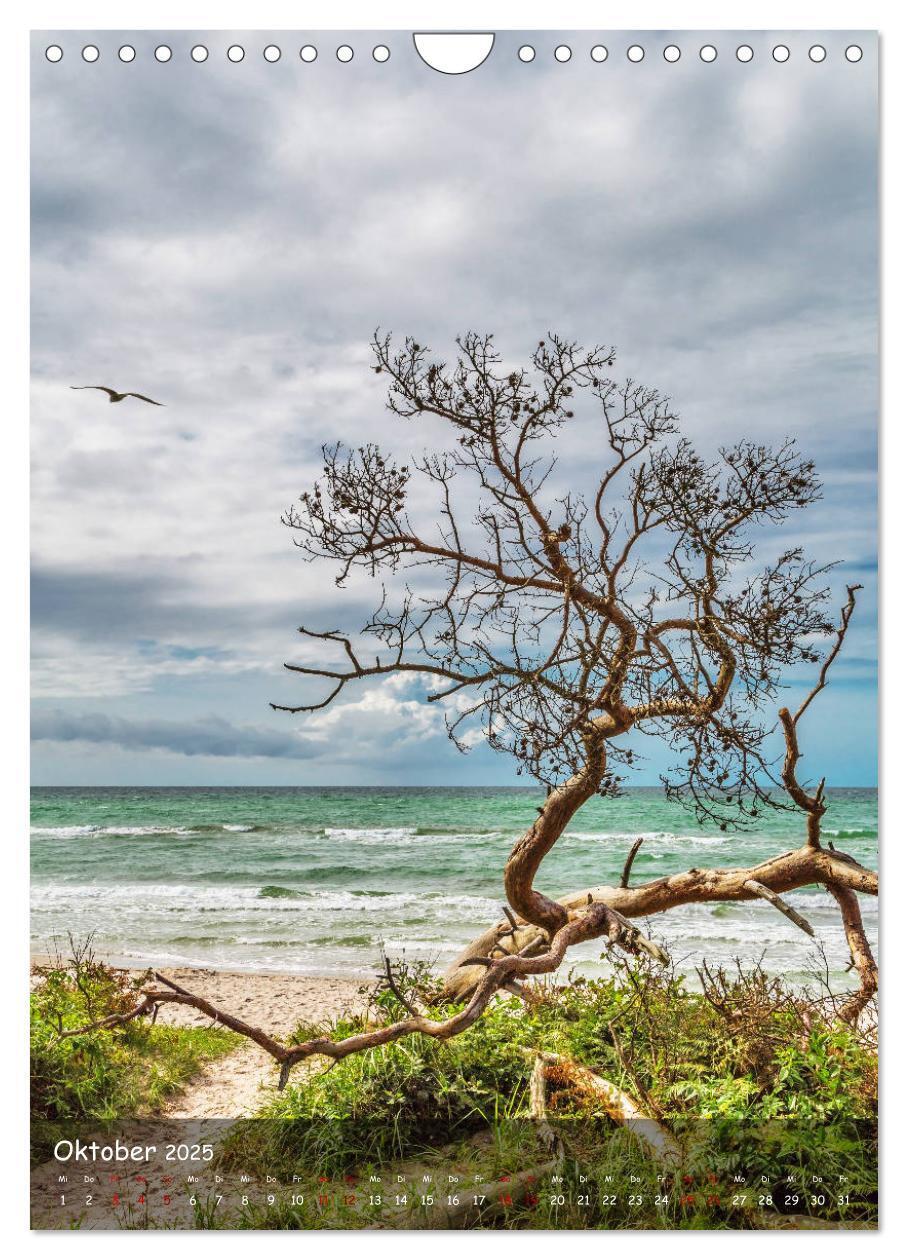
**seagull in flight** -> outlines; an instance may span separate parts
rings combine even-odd
[[[109,403],[118,403],[129,397],[135,398],[157,406],[163,406],[165,405],[140,393],[134,392],[118,392],[111,388],[99,385],[91,386],[71,386],[70,389],[96,389],[106,393],[109,397]]]

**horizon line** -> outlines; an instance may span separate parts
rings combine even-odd
[[[29,784],[29,790],[52,789],[136,789],[149,788],[210,790],[262,788],[272,790],[401,790],[446,790],[453,789],[480,790],[485,789],[528,791],[543,790],[543,784],[422,784],[401,784],[385,783],[359,784],[355,783],[341,784],[238,783],[234,784],[213,783],[209,784],[148,783],[104,784],[59,783],[55,784]],[[844,790],[879,791],[879,784],[827,784],[826,790]],[[662,784],[629,784],[621,791],[644,790],[664,790]]]

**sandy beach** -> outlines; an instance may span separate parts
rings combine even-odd
[[[334,1019],[345,1011],[362,1005],[364,997],[360,991],[370,983],[359,976],[312,976],[296,974],[245,972],[178,966],[161,968],[161,972],[180,986],[206,998],[223,1009],[280,1036],[290,1032],[299,1023]],[[205,1023],[207,1018],[185,1007],[163,1007],[158,1019],[176,1024]],[[48,956],[37,954],[31,957],[32,965],[47,965],[51,960]],[[123,968],[137,978],[145,973],[140,967]]]

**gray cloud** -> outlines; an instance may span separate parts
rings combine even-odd
[[[95,570],[36,563],[31,570],[31,610],[33,627],[42,630],[64,630],[72,636],[102,642],[112,639],[134,642],[151,639],[176,639],[190,635],[196,643],[222,633],[226,621],[234,635],[242,626],[247,634],[259,630],[279,630],[284,636],[293,629],[299,617],[300,600],[245,601],[241,591],[223,590],[221,605],[202,597],[192,582],[180,576],[181,558],[174,556],[171,573],[161,572],[160,558],[138,556],[132,570],[122,569]],[[192,557],[182,562],[191,567]]]
[[[186,756],[280,758],[297,759],[313,755],[320,750],[310,742],[288,732],[253,726],[238,726],[215,716],[193,722],[181,722],[157,720],[131,720],[99,713],[72,714],[57,710],[37,712],[32,723],[32,739],[37,742],[84,743],[111,746],[125,750],[156,750],[179,753]]]

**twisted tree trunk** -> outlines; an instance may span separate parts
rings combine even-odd
[[[548,795],[536,821],[514,846],[504,868],[504,885],[508,901],[513,910],[527,922],[552,934],[568,922],[568,911],[563,904],[552,900],[533,888],[536,875],[543,860],[563,833],[568,823],[584,803],[594,795],[602,780],[605,766],[605,742],[601,738],[588,744],[588,759],[582,770]],[[488,950],[477,950],[476,953],[486,954]]]

